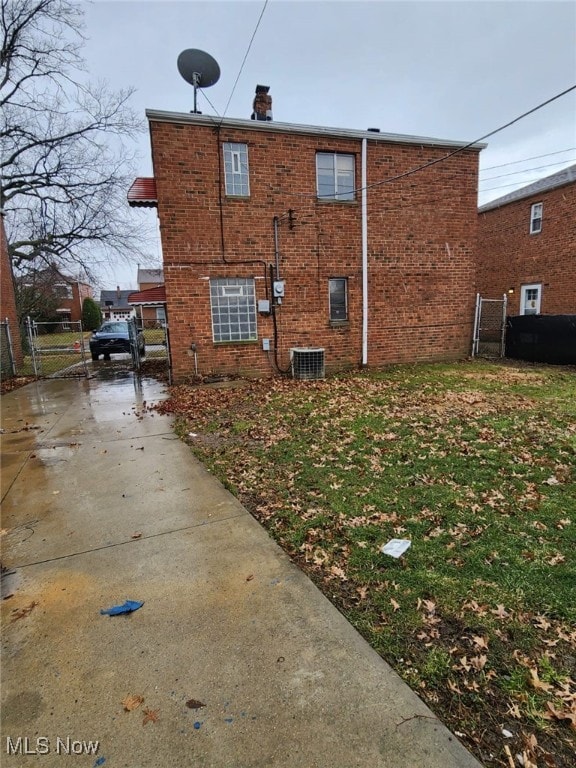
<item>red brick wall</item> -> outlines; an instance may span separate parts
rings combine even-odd
[[[203,125],[150,122],[163,252],[174,373],[177,380],[193,373],[192,342],[197,346],[199,372],[272,373],[273,369],[268,353],[262,350],[262,338],[274,339],[272,318],[258,315],[258,343],[213,344],[208,277],[256,277],[257,299],[269,298],[266,265],[274,262],[273,218],[294,209],[295,227],[291,231],[285,219],[279,226],[281,276],[286,282],[286,296],[278,312],[278,356],[282,367],[288,364],[290,347],[324,346],[327,370],[358,366],[362,356],[361,193],[352,203],[316,200],[316,151],[352,153],[356,156],[356,186],[361,187],[361,139],[308,135],[229,127],[215,128]],[[467,355],[471,340],[475,281],[476,197],[478,152],[467,151],[404,180],[374,187],[368,191],[369,313],[368,365],[379,366],[392,362],[459,358]],[[368,185],[448,154],[449,149],[368,141]],[[219,197],[219,156],[224,141],[248,143],[251,198],[226,198],[222,179],[222,222],[225,248],[223,255]],[[348,277],[349,321],[346,326],[330,327],[328,303],[328,278]]]
[[[497,298],[513,287],[514,293],[509,295],[508,313],[513,316],[520,313],[521,284],[542,283],[541,314],[576,314],[576,184],[572,184],[529,197],[479,214],[478,289],[485,298]],[[531,205],[543,202],[542,232],[530,235],[530,221]]]
[[[14,288],[3,219],[0,213],[0,255],[1,259],[0,276],[0,319],[3,321],[8,318],[14,354],[17,365],[21,365],[23,361],[20,335],[19,331],[16,307]]]
[[[84,299],[89,297],[93,297],[92,287],[87,284],[78,282],[72,284],[72,289],[73,297],[70,303],[71,321],[75,322],[82,320],[82,310]]]

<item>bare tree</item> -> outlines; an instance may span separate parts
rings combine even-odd
[[[126,192],[133,177],[134,151],[126,147],[144,127],[129,106],[132,89],[112,92],[106,84],[87,82],[80,52],[83,44],[83,11],[73,0],[1,0],[0,116],[0,203],[4,211],[11,259],[16,268],[38,261],[56,265],[60,268],[82,268],[88,276],[93,276],[97,263],[144,256],[148,234],[127,207]]]

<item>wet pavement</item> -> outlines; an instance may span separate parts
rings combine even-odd
[[[0,750],[2,766],[98,766],[205,768],[276,766],[291,768],[339,768],[358,767],[478,768],[478,763],[275,544],[245,509],[199,464],[172,432],[169,420],[147,407],[164,396],[162,385],[149,379],[139,383],[130,372],[107,371],[104,366],[95,379],[41,381],[2,396],[2,562],[13,574],[2,582],[2,735]],[[145,603],[133,614],[108,617],[99,611],[130,599]]]

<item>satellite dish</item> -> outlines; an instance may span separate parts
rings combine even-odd
[[[209,54],[203,51],[196,49],[186,49],[179,54],[177,62],[178,70],[183,79],[194,86],[194,114],[201,114],[197,109],[197,89],[210,87],[218,81],[220,76],[220,69],[218,64],[214,58]]]

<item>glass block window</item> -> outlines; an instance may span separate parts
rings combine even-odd
[[[248,153],[248,148],[247,144],[227,142],[223,144],[224,160],[225,182],[225,190],[227,195],[248,197],[250,195],[249,180]]]
[[[317,173],[317,194],[320,199],[329,200],[354,200],[355,174],[355,159],[354,155],[331,153],[317,153],[316,157]]]
[[[333,278],[329,280],[329,301],[330,321],[344,321],[348,319],[347,304],[347,278]]]
[[[530,234],[536,234],[542,232],[543,205],[542,203],[536,203],[531,206],[530,229]]]
[[[215,342],[229,342],[252,341],[257,339],[256,303],[255,298],[255,284],[253,278],[212,278],[210,282],[210,286],[213,338]]]

